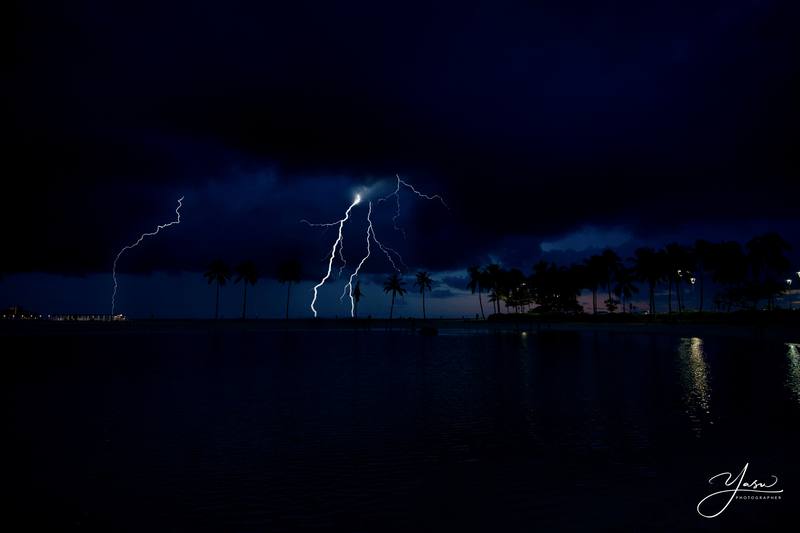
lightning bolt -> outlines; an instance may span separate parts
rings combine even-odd
[[[340,257],[344,262],[344,258],[340,248],[343,246],[343,229],[344,225],[349,219],[351,210],[360,203],[361,199],[360,194],[356,194],[354,201],[345,212],[345,216],[341,219],[332,223],[311,223],[304,219],[300,221],[314,227],[325,227],[338,226],[338,235],[332,247],[328,263],[328,268],[326,274],[318,284],[314,286],[313,290],[314,294],[310,307],[315,317],[317,317],[317,312],[315,305],[318,295],[318,289],[324,285],[331,275],[332,268],[338,246],[340,250]]]
[[[372,213],[372,202],[370,201],[368,205],[366,240],[366,253],[362,258],[355,269],[351,274],[347,283],[344,287],[340,302],[345,296],[349,296],[351,305],[351,317],[354,317],[355,303],[352,292],[353,290],[353,281],[357,278],[362,267],[371,255],[371,241],[375,243],[385,255],[395,271],[401,272],[394,261],[391,254],[392,253],[396,255],[399,262],[407,269],[407,266],[398,252],[382,244],[378,239],[376,235],[371,217]]]
[[[342,263],[340,267],[337,275],[337,279],[341,278],[342,273],[345,268],[347,263],[345,258],[343,254],[343,246],[344,242],[343,235],[340,236],[338,251],[338,255]],[[338,221],[331,223],[312,223],[305,219],[301,219],[300,222],[306,224],[311,227],[331,227],[339,225],[343,221]]]
[[[180,211],[184,197],[182,196],[177,200],[178,204],[175,210],[177,217],[177,219],[166,224],[156,226],[155,231],[142,234],[133,244],[126,246],[119,251],[114,260],[112,270],[112,275],[114,287],[113,288],[111,303],[111,315],[114,316],[116,295],[118,290],[118,281],[116,275],[116,270],[118,261],[124,252],[137,246],[147,237],[156,235],[161,230],[174,225],[180,224]]]
[[[366,239],[366,252],[350,275],[340,297],[340,302],[349,295],[351,306],[351,316],[354,316],[355,304],[353,293],[354,281],[358,279],[362,267],[370,257],[372,252],[371,244],[374,243],[383,254],[394,270],[398,273],[402,272],[398,262],[404,269],[408,269],[400,253],[394,249],[383,244],[377,237],[372,219],[373,203],[371,200],[368,204]],[[334,222],[326,223],[312,223],[305,219],[299,221],[311,227],[338,227],[338,235],[330,251],[326,256],[328,260],[327,272],[320,282],[313,289],[314,294],[311,304],[311,310],[317,318],[317,310],[315,305],[318,297],[318,289],[324,285],[331,276],[334,262],[337,256],[341,262],[338,273],[340,279],[347,264],[343,251],[343,229],[350,216],[351,210],[362,201],[360,194],[356,194],[354,201],[347,209],[343,218]],[[405,187],[419,197],[428,200],[438,200],[445,208],[449,208],[443,198],[439,194],[429,195],[421,192],[412,185],[396,175],[396,185],[394,191],[377,201],[381,203],[394,197],[396,206],[393,218],[394,229],[401,232],[405,239],[405,232],[397,223],[401,213],[400,194],[401,188]]]
[[[401,269],[397,266],[393,259],[391,254],[394,254],[404,269],[408,269],[408,268],[399,252],[389,247],[384,245],[378,240],[373,228],[372,232],[372,236],[374,241],[385,255],[387,259],[392,266],[394,270],[400,273]]]
[[[396,174],[396,186],[393,192],[378,200],[379,204],[394,196],[396,206],[394,215],[392,218],[394,229],[402,233],[404,240],[406,237],[406,233],[404,229],[398,226],[397,221],[401,215],[400,191],[403,186],[411,190],[416,195],[421,198],[428,200],[439,200],[445,208],[449,209],[449,208],[443,198],[439,194],[429,195],[425,194],[419,191],[412,185],[400,178],[399,174]]]
[[[371,252],[370,244],[371,238],[374,238],[374,232],[371,219],[372,209],[372,202],[370,201],[368,205],[366,240],[366,255],[361,260],[354,271],[350,276],[347,284],[345,286],[340,301],[344,298],[345,295],[349,295],[351,303],[351,317],[354,317],[355,304],[352,292],[353,288],[353,280],[358,277],[361,268],[370,256]]]

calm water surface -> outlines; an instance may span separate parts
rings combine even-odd
[[[6,486],[13,490],[8,517],[23,517],[30,528],[91,531],[280,531],[307,529],[357,531],[533,531],[540,528],[642,530],[728,529],[731,525],[768,528],[797,515],[800,481],[800,354],[797,345],[752,339],[606,333],[452,333],[430,338],[399,332],[170,332],[5,338],[2,359],[6,417]],[[782,501],[736,502],[717,519],[701,519],[694,507],[709,492],[708,477],[721,471],[740,471],[749,462],[748,476],[767,480],[775,473],[785,491]]]

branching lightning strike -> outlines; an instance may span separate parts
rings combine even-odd
[[[382,244],[377,238],[371,217],[372,213],[372,202],[370,201],[368,205],[366,240],[366,255],[361,259],[356,268],[350,276],[348,282],[344,287],[340,302],[345,296],[349,296],[351,304],[351,317],[355,316],[355,303],[352,292],[353,288],[353,281],[358,277],[360,270],[363,265],[371,255],[371,250],[370,241],[374,242],[385,255],[387,259],[395,271],[401,272],[394,261],[391,254],[392,252],[396,255],[399,262],[407,269],[407,266],[398,252]]]
[[[399,174],[396,175],[396,186],[393,192],[384,197],[379,199],[378,204],[388,200],[389,198],[394,197],[396,206],[394,215],[392,218],[394,229],[402,234],[404,239],[407,237],[404,228],[398,226],[397,221],[401,215],[400,192],[401,186],[404,186],[411,190],[416,196],[429,200],[439,200],[445,208],[449,209],[449,208],[443,198],[439,194],[427,195],[419,191],[410,184],[400,178]]]
[[[348,282],[345,286],[340,300],[342,300],[345,295],[349,295],[351,303],[351,316],[354,316],[354,312],[355,304],[352,292],[353,288],[353,281],[358,275],[362,266],[370,256],[371,252],[370,242],[374,235],[371,217],[372,211],[372,202],[370,201],[368,205],[366,240],[366,254],[358,264],[356,268],[350,276]]]
[[[328,267],[326,275],[322,279],[313,289],[314,295],[311,304],[311,309],[315,317],[318,315],[315,306],[318,294],[318,289],[323,286],[330,276],[334,259],[336,255],[337,247],[343,246],[343,229],[344,225],[350,217],[350,213],[353,208],[360,203],[361,199],[360,195],[356,194],[354,201],[347,209],[343,218],[338,221],[331,223],[311,223],[304,219],[300,221],[312,226],[317,227],[328,227],[338,225],[338,236],[333,245],[328,262]],[[343,254],[340,258],[344,261]]]
[[[159,233],[159,231],[168,227],[179,224],[181,219],[180,211],[184,197],[182,196],[177,200],[178,204],[175,210],[177,217],[177,219],[166,224],[156,226],[155,231],[142,234],[133,244],[126,246],[119,251],[114,260],[112,269],[113,287],[111,306],[111,315],[114,316],[116,296],[118,289],[118,281],[116,275],[117,264],[123,253],[137,246],[147,237],[153,236]]]
[[[349,295],[351,306],[351,316],[355,315],[355,303],[353,293],[354,282],[358,277],[363,266],[371,255],[373,242],[381,251],[396,272],[401,272],[398,262],[404,269],[408,268],[399,252],[383,244],[377,237],[372,219],[373,204],[371,200],[368,204],[366,239],[366,252],[350,275],[347,282],[344,286],[340,301]],[[360,194],[356,194],[354,201],[347,209],[343,218],[337,221],[329,223],[312,223],[305,219],[299,221],[313,227],[338,227],[338,234],[328,255],[326,255],[328,262],[327,272],[318,284],[314,286],[313,291],[314,295],[311,303],[311,309],[315,317],[317,316],[316,302],[318,297],[318,291],[328,280],[331,276],[334,261],[338,254],[341,264],[338,275],[340,278],[347,264],[343,251],[343,229],[345,224],[350,218],[351,210],[362,201]],[[396,175],[396,186],[394,191],[377,202],[381,203],[394,196],[396,203],[396,209],[393,218],[394,229],[401,232],[405,236],[405,231],[397,225],[397,221],[400,216],[400,187],[406,187],[419,197],[428,200],[439,200],[444,207],[449,209],[443,198],[438,194],[428,195],[419,191]]]

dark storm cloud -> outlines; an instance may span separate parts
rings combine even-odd
[[[552,241],[588,225],[626,228],[641,239],[659,237],[680,224],[723,223],[746,231],[749,220],[795,221],[800,190],[794,132],[797,118],[796,2],[615,2],[567,2],[546,4],[481,2],[407,3],[131,3],[85,2],[17,7],[8,101],[12,138],[7,175],[16,188],[0,201],[7,221],[1,233],[8,255],[5,270],[104,271],[116,249],[171,214],[176,196],[187,194],[185,226],[129,260],[130,269],[199,269],[213,256],[258,258],[271,264],[282,256],[299,255],[314,266],[324,256],[326,241],[295,222],[300,218],[337,220],[358,186],[388,183],[397,171],[422,188],[445,195],[451,210],[404,197],[406,241],[393,232],[385,218],[379,230],[405,251],[409,264],[442,270],[490,260],[528,267],[542,239]]]
[[[441,278],[443,284],[451,288],[461,290],[465,290],[467,285],[469,282],[469,278],[465,276],[445,276]]]
[[[437,298],[441,299],[452,298],[460,296],[464,293],[460,294],[448,289],[435,289],[429,294],[433,298]]]

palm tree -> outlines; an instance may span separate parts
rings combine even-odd
[[[584,277],[582,284],[592,291],[592,302],[593,314],[597,314],[597,292],[606,274],[606,266],[602,256],[594,255],[585,260],[583,271]]]
[[[523,272],[516,268],[513,268],[505,272],[502,277],[503,295],[505,299],[506,309],[513,307],[515,312],[519,312],[519,308],[522,302],[526,299],[525,293],[527,290],[526,277]]]
[[[730,311],[735,299],[736,291],[746,282],[747,272],[747,259],[740,243],[733,241],[726,241],[714,245],[708,261],[711,270],[714,283],[724,288],[724,292],[717,295],[716,301],[719,307],[725,305],[726,311]]]
[[[655,290],[659,282],[663,281],[668,273],[665,264],[665,257],[663,251],[657,251],[652,248],[646,247],[635,249],[633,261],[634,263],[633,269],[635,278],[648,284],[649,296],[649,311],[652,316],[656,316]]]
[[[700,239],[695,242],[693,255],[695,266],[697,273],[697,279],[699,282],[699,288],[700,292],[699,299],[698,311],[702,313],[704,306],[704,298],[705,294],[704,287],[706,274],[709,267],[709,261],[713,253],[714,245],[708,241]]]
[[[486,276],[484,274],[478,266],[472,266],[468,268],[469,281],[466,287],[471,290],[472,294],[478,293],[481,315],[482,319],[485,319],[484,309],[483,307],[481,293],[484,287],[484,281]]]
[[[228,266],[223,260],[215,260],[210,265],[208,271],[204,273],[204,277],[208,280],[208,284],[216,283],[216,294],[215,315],[215,319],[218,319],[219,315],[219,302],[220,286],[224,286],[231,276],[230,268]]]
[[[246,319],[247,293],[247,288],[248,284],[254,286],[259,279],[259,275],[255,265],[253,262],[248,260],[241,263],[236,267],[236,277],[234,281],[237,285],[240,281],[244,281],[243,286],[243,296],[242,319]]]
[[[493,304],[493,309],[496,313],[499,306],[500,298],[498,294],[493,290],[489,293],[488,297],[488,301]]]
[[[557,284],[558,268],[554,263],[550,263],[545,260],[541,260],[534,265],[532,274],[528,279],[533,300],[537,303],[541,311],[550,312],[557,312],[561,311],[559,301],[561,297],[560,288]]]
[[[625,313],[625,306],[627,302],[629,306],[629,312],[631,304],[630,300],[634,294],[639,292],[639,288],[635,284],[634,270],[632,268],[628,268],[621,266],[618,270],[616,276],[616,281],[614,289],[614,293],[620,298],[622,307],[622,312]]]
[[[354,310],[354,318],[358,318],[358,306],[361,298],[363,294],[360,288],[360,280],[358,280],[353,290]]]
[[[422,298],[423,319],[426,319],[425,298],[425,294],[426,290],[431,292],[432,286],[432,280],[428,272],[424,271],[419,271],[416,275],[414,286],[419,287]]]
[[[503,274],[502,268],[497,264],[491,264],[486,267],[484,273],[485,279],[491,290],[490,301],[494,303],[495,313],[500,314],[501,287]]]
[[[392,293],[392,295],[389,320],[393,319],[393,310],[396,294],[403,296],[407,291],[404,287],[405,283],[399,276],[397,272],[394,272],[384,283],[384,293]]]
[[[288,321],[289,315],[289,310],[291,290],[292,283],[298,283],[301,281],[302,273],[302,267],[299,261],[295,259],[290,259],[281,263],[278,268],[277,278],[280,283],[287,283],[287,295],[285,311],[285,317]]]
[[[587,269],[585,263],[577,263],[569,266],[562,277],[563,291],[565,294],[569,294],[569,301],[561,304],[562,307],[568,308],[577,313],[579,308],[583,313],[583,306],[578,302],[578,298],[581,294],[583,288],[586,288]]]
[[[483,268],[480,273],[480,285],[482,289],[487,291],[487,299],[488,301],[490,296],[492,291],[490,290],[492,283],[490,272],[485,268]]]
[[[772,232],[752,238],[746,245],[748,252],[747,258],[751,270],[753,289],[753,305],[756,309],[759,299],[764,298],[768,299],[768,309],[772,310],[774,306],[774,295],[782,291],[783,285],[779,277],[781,273],[788,270],[790,266],[790,261],[784,254],[792,248],[778,233]]]
[[[683,303],[681,291],[681,281],[684,277],[689,263],[689,248],[677,243],[670,243],[665,248],[667,263],[669,266],[669,274],[670,290],[669,299],[670,303],[669,308],[671,314],[671,295],[672,283],[675,282],[675,289],[679,314],[683,309]]]
[[[607,308],[612,314],[616,307],[616,303],[613,298],[613,287],[612,280],[616,278],[622,266],[620,257],[612,250],[606,248],[600,256],[603,267],[604,280],[603,281],[607,288],[608,294],[608,299],[606,303]]]

